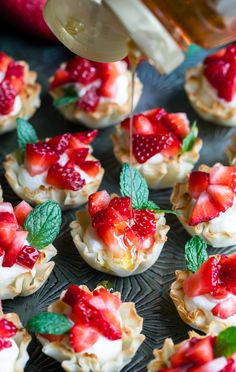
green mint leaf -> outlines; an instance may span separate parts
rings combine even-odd
[[[183,153],[191,150],[197,137],[198,131],[196,120],[193,124],[189,133],[183,140],[182,145],[182,151]]]
[[[71,321],[65,316],[57,313],[44,312],[34,316],[29,320],[27,324],[27,328],[32,332],[34,332],[42,334],[61,335],[66,333],[71,329],[73,325]]]
[[[169,214],[177,215],[180,215],[182,213],[171,210],[167,210],[159,209],[155,212]]]
[[[17,118],[16,120],[17,124],[17,131],[18,141],[18,145],[22,154],[23,152],[24,154],[26,145],[32,143],[36,143],[38,140],[38,138],[35,130],[31,124],[27,121],[21,118]]]
[[[217,338],[216,342],[214,346],[214,355],[217,357],[223,356],[227,358],[230,358],[236,351],[236,327],[232,326],[227,328],[221,332],[219,334]]]
[[[143,203],[140,209],[144,209],[148,210],[159,211],[160,209],[159,207],[155,202],[151,201],[147,201]]]
[[[207,246],[207,245],[204,240],[200,237],[196,235],[190,239],[185,245],[185,256],[187,268],[192,272],[193,272],[197,271],[200,266],[208,259]]]
[[[62,219],[61,210],[58,203],[51,200],[49,200],[40,205],[36,206],[34,210],[30,212],[26,219],[24,226],[24,230],[29,232],[27,239],[28,243],[39,250],[42,249],[54,241],[60,230]]]
[[[78,99],[78,97],[72,96],[64,96],[59,98],[58,98],[54,100],[53,105],[55,107],[59,107],[68,105],[77,101]]]
[[[132,195],[132,207],[136,209],[142,209],[142,207],[148,200],[149,192],[148,187],[146,181],[137,170],[131,167],[128,163],[124,163],[122,167],[122,169],[120,177],[120,185],[121,195],[125,197],[131,197],[131,193]]]

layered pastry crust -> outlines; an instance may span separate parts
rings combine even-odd
[[[34,205],[36,204],[40,204],[47,200],[54,200],[58,202],[63,210],[79,206],[87,202],[88,196],[92,193],[96,192],[99,187],[103,177],[104,173],[104,169],[101,167],[98,174],[94,180],[85,184],[81,189],[76,191],[64,189],[60,189],[55,187],[51,185],[46,186],[42,185],[33,191],[26,187],[21,185],[18,176],[21,164],[17,150],[16,152],[7,155],[4,164],[5,172],[5,176],[9,184],[16,194],[21,198]],[[97,160],[90,154],[89,156],[90,160]]]
[[[24,65],[25,69],[24,85],[19,95],[21,102],[22,106],[19,112],[15,115],[7,114],[9,115],[2,115],[0,118],[0,135],[12,130],[16,128],[16,121],[17,117],[23,117],[26,119],[32,117],[36,110],[40,105],[40,101],[41,85],[37,83],[36,84],[37,74],[35,71],[31,71],[28,64],[24,61],[20,61],[21,64]]]
[[[126,277],[132,275],[139,274],[145,271],[153,265],[158,258],[167,239],[167,233],[169,230],[169,226],[165,224],[166,222],[163,212],[155,215],[157,216],[156,223],[156,232],[154,236],[155,241],[152,247],[145,252],[144,249],[138,256],[138,257],[131,269],[129,265],[125,268],[121,259],[110,257],[106,254],[106,248],[104,243],[104,248],[98,251],[94,249],[93,245],[89,246],[84,242],[84,237],[86,232],[91,224],[89,213],[86,211],[78,211],[76,215],[76,220],[70,224],[72,237],[75,245],[83,259],[92,267],[97,270],[117,276],[122,277]]]
[[[226,149],[226,151],[225,149],[228,159],[228,160],[230,164],[230,165],[235,166],[236,166],[236,135],[233,135],[232,138],[232,140],[230,144]]]
[[[76,354],[69,345],[69,342],[62,343],[57,341],[51,342],[39,335],[37,337],[43,346],[42,350],[44,353],[60,362],[63,369],[68,372],[87,372],[91,371],[98,372],[112,372],[116,371],[119,372],[125,365],[129,363],[136,353],[137,350],[144,340],[145,336],[141,334],[143,322],[142,318],[137,315],[135,308],[135,304],[131,302],[132,303],[122,303],[119,310],[122,323],[122,351],[118,357],[103,364],[100,363],[96,355],[86,353]],[[49,306],[48,312],[65,313],[68,307],[64,302],[60,299]],[[79,286],[87,292],[90,292],[87,286]],[[64,296],[65,292],[62,291],[61,298]],[[121,296],[117,291],[114,295]]]

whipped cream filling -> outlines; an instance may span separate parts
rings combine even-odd
[[[83,351],[84,352],[78,353],[81,355],[85,353],[91,354],[95,354],[98,358],[101,364],[107,363],[109,361],[113,359],[116,359],[118,356],[122,351],[122,339],[116,340],[110,340],[105,337],[101,335],[100,335],[98,339],[95,344]]]
[[[233,98],[230,102],[229,102],[218,96],[218,92],[217,91],[211,84],[206,77],[202,74],[201,92],[202,100],[204,100],[209,105],[213,105],[211,104],[215,102],[213,101],[218,101],[220,104],[226,108],[235,108],[236,106],[236,93]]]
[[[184,296],[184,301],[186,309],[190,312],[198,308],[204,311],[206,318],[209,323],[214,320],[223,321],[221,322],[226,323],[229,325],[235,325],[236,323],[236,314],[231,316],[226,319],[222,319],[213,315],[212,313],[212,309],[218,304],[226,300],[226,299],[233,298],[236,300],[236,296],[231,293],[228,293],[228,294],[225,298],[221,299],[217,299],[215,298],[209,294],[202,295],[193,297]]]
[[[2,264],[4,255],[0,257],[0,288],[3,288],[12,283],[13,283],[16,278],[20,275],[27,272],[31,272],[32,276],[35,277],[36,273],[35,265],[32,270],[22,267],[24,266],[19,265],[16,263],[11,267],[3,267]],[[1,363],[0,361],[0,365],[1,367]],[[27,244],[27,243],[28,242],[24,243]]]
[[[214,233],[224,232],[226,234],[235,234],[235,229],[236,209],[236,198],[234,198],[234,200],[233,205],[224,212],[220,212],[219,216],[209,221],[208,222],[210,231]]]
[[[102,251],[103,251],[104,244],[97,234],[96,230],[91,226],[93,225],[89,225],[85,233],[83,238],[83,242],[86,244],[90,252],[96,253]]]
[[[10,340],[12,344],[11,347],[0,350],[0,370],[6,372],[14,372],[16,371],[15,366],[16,368],[16,361],[19,353],[19,349],[16,343],[13,339],[8,339]]]

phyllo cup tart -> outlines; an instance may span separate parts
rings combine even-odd
[[[155,349],[153,354],[155,358],[149,363],[147,371],[150,372],[236,372],[236,345],[235,341],[236,333],[236,327],[231,327],[221,332],[218,336],[212,335],[208,335],[203,337],[194,332],[188,332],[189,338],[178,344],[176,346],[171,338],[167,338],[165,341],[162,349]]]
[[[170,295],[183,321],[195,328],[206,333],[217,333],[231,325],[236,325],[236,280],[235,276],[236,268],[236,255],[235,253],[228,256],[219,254],[209,257],[206,250],[207,246],[205,242],[199,237],[195,235],[185,246],[185,256],[187,269],[183,271],[176,270],[176,280],[171,286]]]
[[[106,127],[118,122],[130,113],[131,109],[131,73],[126,62],[122,61],[107,63],[97,63],[77,56],[66,63],[63,63],[51,78],[49,91],[54,101],[54,106],[69,120],[82,123],[89,128],[101,128]],[[136,75],[134,87],[134,108],[137,104],[142,92],[142,84]]]
[[[201,64],[198,65],[187,70],[186,74],[185,89],[190,102],[198,114],[204,119],[213,123],[228,126],[236,126],[236,89],[235,85],[236,71],[235,67],[236,49],[235,43],[226,48],[206,57]]]
[[[83,259],[92,267],[100,271],[114,275],[124,277],[144,272],[154,264],[158,258],[167,239],[167,233],[170,227],[167,226],[164,214],[154,202],[148,201],[148,190],[146,182],[136,170],[132,169],[133,174],[132,199],[132,211],[131,208],[131,182],[130,178],[131,170],[128,164],[124,164],[121,176],[121,197],[114,194],[109,195],[105,190],[89,195],[88,207],[88,211],[78,211],[76,215],[76,220],[71,223],[71,234],[75,245]]]
[[[40,141],[31,125],[22,119],[17,119],[18,123],[17,129],[18,135],[19,149],[12,153],[6,156],[4,164],[6,178],[9,184],[16,194],[20,197],[33,205],[42,203],[47,200],[54,200],[58,202],[63,210],[79,206],[87,202],[88,195],[97,190],[103,177],[104,171],[99,161],[91,154],[92,150],[90,144],[97,135],[97,130],[71,134],[67,133]]]
[[[118,372],[127,364],[131,361],[140,345],[141,345],[145,338],[141,333],[142,329],[143,319],[136,313],[135,304],[132,302],[128,303],[122,302],[119,292],[111,293],[102,286],[97,287],[94,291],[90,291],[88,287],[84,285],[71,285],[66,291],[62,292],[60,299],[52,304],[48,307],[48,312],[39,314],[30,319],[27,326],[30,331],[35,332],[37,337],[43,346],[42,351],[49,356],[57,360],[65,371],[70,372],[99,372]]]
[[[188,173],[193,169],[194,165],[199,160],[199,153],[202,146],[202,141],[198,136],[198,130],[195,123],[190,129],[189,121],[185,113],[168,113],[162,108],[156,108],[134,116],[133,121],[133,134],[132,139],[133,153],[132,166],[138,170],[146,180],[150,189],[161,189],[171,187],[177,182],[183,181]],[[121,164],[128,162],[130,157],[130,119],[126,119],[117,126],[115,132],[112,136],[114,155]]]
[[[11,299],[17,296],[27,296],[32,294],[38,290],[45,282],[48,278],[54,267],[54,262],[50,261],[57,253],[55,247],[51,244],[56,237],[59,231],[61,223],[61,211],[59,205],[53,201],[48,201],[37,207],[33,210],[31,206],[23,201],[14,208],[11,203],[5,202],[0,202],[0,299]]]
[[[224,166],[217,162],[212,168],[205,165],[201,165],[198,171],[191,172],[185,182],[176,184],[171,195],[171,201],[173,205],[173,210],[179,212],[177,216],[179,220],[190,235],[199,235],[210,245],[214,247],[227,247],[236,244],[236,230],[234,222],[236,216],[235,183],[236,167],[230,166]]]
[[[26,61],[17,61],[13,59],[4,52],[0,52],[0,135],[6,132],[8,132],[16,128],[16,119],[18,116],[22,116],[27,119],[32,116],[40,105],[40,98],[41,86],[36,82],[37,74],[35,71],[31,71]]]

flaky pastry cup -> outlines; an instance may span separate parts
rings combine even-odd
[[[81,354],[75,353],[71,347],[67,337],[61,342],[56,341],[51,342],[38,334],[37,337],[43,346],[42,351],[47,355],[57,360],[65,371],[70,372],[119,372],[125,365],[129,363],[144,340],[145,336],[141,334],[143,323],[143,319],[136,313],[135,304],[131,302],[129,303],[122,303],[119,310],[122,322],[122,351],[118,357],[103,364],[98,360],[97,355],[85,353]],[[51,304],[48,308],[48,312],[67,313],[70,307],[61,300],[66,292],[63,291],[59,300]],[[79,287],[89,293],[90,293],[89,287],[83,285]],[[116,296],[120,297],[120,292],[114,292]]]
[[[106,252],[106,248],[105,243],[103,249],[99,251],[93,251],[93,247],[85,244],[83,238],[87,229],[91,223],[90,217],[88,211],[78,211],[76,214],[76,220],[70,224],[72,238],[77,249],[82,257],[90,266],[99,271],[122,277],[139,274],[150,268],[157,260],[167,239],[167,233],[169,230],[169,226],[165,224],[166,221],[163,213],[156,214],[157,218],[156,223],[157,223],[156,232],[154,236],[155,241],[152,247],[145,251],[140,252],[133,266],[128,265],[124,267],[122,260],[108,255]]]
[[[184,322],[188,324],[192,327],[205,333],[218,334],[230,325],[223,320],[215,316],[213,320],[209,322],[206,315],[204,311],[199,308],[196,308],[192,311],[188,311],[185,305],[184,296],[185,296],[183,288],[183,284],[186,279],[191,275],[191,272],[187,270],[184,271],[178,270],[176,272],[176,280],[172,283],[170,292],[170,296],[172,299],[181,318]]]
[[[31,71],[28,64],[24,61],[19,61],[25,68],[25,72],[24,85],[22,90],[19,95],[21,100],[22,106],[21,110],[15,115],[4,115],[0,116],[0,135],[10,131],[16,128],[16,121],[17,117],[23,117],[24,119],[28,119],[33,116],[37,108],[39,108],[41,102],[40,101],[41,85],[37,83],[36,84],[37,74],[35,71]]]
[[[40,204],[48,200],[54,200],[58,202],[62,210],[78,207],[87,202],[88,196],[92,193],[96,192],[99,187],[103,177],[104,173],[104,169],[101,167],[98,174],[94,180],[84,185],[80,190],[76,191],[64,189],[60,189],[50,185],[46,186],[42,185],[36,189],[37,190],[32,191],[27,187],[21,185],[18,178],[18,173],[21,165],[17,151],[6,156],[5,162],[3,164],[5,171],[5,176],[9,184],[15,193],[21,198],[29,203],[33,205]],[[98,160],[90,154],[90,160]]]
[[[42,250],[39,260],[34,267],[36,271],[35,276],[33,276],[31,271],[25,272],[17,276],[12,283],[0,287],[0,299],[4,300],[5,299],[12,299],[17,296],[23,297],[28,296],[36,292],[46,281],[51,273],[53,269],[55,264],[51,259],[53,257],[57,254],[56,248],[51,244]]]
[[[129,114],[131,110],[131,72],[127,71],[126,73],[130,81],[128,89],[129,89],[128,99],[123,105],[113,102],[100,102],[95,112],[86,112],[77,107],[74,103],[67,105],[58,107],[58,109],[66,119],[75,122],[83,123],[86,127],[95,129],[104,128],[112,125],[119,122]],[[142,92],[143,86],[141,82],[137,76],[135,79],[134,102],[134,108],[135,108],[141,96]],[[63,97],[64,94],[63,89],[63,85],[49,91],[54,100]],[[65,64],[62,64],[62,69]],[[50,81],[53,79],[51,77]]]
[[[191,199],[190,195],[188,193],[188,179],[182,183],[178,183],[174,186],[173,191],[171,195],[172,208],[174,211],[178,211],[177,217],[182,225],[191,236],[197,235],[204,239],[206,243],[213,247],[218,248],[227,247],[236,244],[236,230],[233,232],[218,231],[216,232],[211,231],[211,220],[209,221],[200,223],[194,226],[189,226],[188,222],[191,210],[192,210]],[[209,167],[203,164],[199,168],[199,170],[205,172],[209,172]]]
[[[227,147],[225,151],[226,151],[226,154],[228,158],[229,164],[233,166],[236,166],[236,135],[233,135],[232,138],[231,142],[228,147]]]
[[[134,157],[131,165],[137,169],[140,173],[146,180],[149,188],[155,190],[173,187],[176,182],[180,182],[184,180],[188,173],[193,169],[194,165],[199,159],[199,153],[201,149],[202,145],[202,140],[199,138],[197,138],[191,150],[187,152],[179,154],[170,158],[165,157],[158,163],[153,164],[152,162],[147,161],[142,164],[138,163]],[[112,135],[113,149],[114,154],[116,158],[120,164],[129,163],[130,159],[129,147],[128,147],[123,135],[123,131],[119,124],[116,128],[116,132]]]
[[[171,365],[169,360],[172,355],[181,347],[186,340],[176,345],[174,343],[172,339],[168,337],[165,341],[162,349],[154,349],[153,353],[155,358],[148,365],[147,372],[157,372],[161,369],[163,368],[167,368]],[[190,339],[194,337],[201,338],[203,337],[199,335],[195,332],[191,330],[188,334]]]
[[[27,350],[27,348],[31,340],[31,337],[26,330],[22,325],[18,315],[16,313],[12,313],[4,314],[1,311],[0,318],[5,318],[10,321],[14,323],[14,324],[17,328],[17,332],[15,336],[11,338],[16,342],[16,343],[19,349],[19,353],[17,357],[15,365],[14,372],[24,372],[24,369],[28,360],[29,360],[29,356]],[[3,368],[3,366],[0,367]]]
[[[3,202],[3,193],[1,185],[0,186],[0,202]]]
[[[236,107],[228,106],[224,105],[224,104],[220,98],[218,99],[212,95],[206,94],[203,83],[204,79],[203,70],[203,64],[198,65],[198,66],[191,68],[186,71],[185,84],[185,90],[191,104],[198,114],[204,119],[213,123],[225,126],[236,126]],[[204,84],[208,84],[205,81]]]

